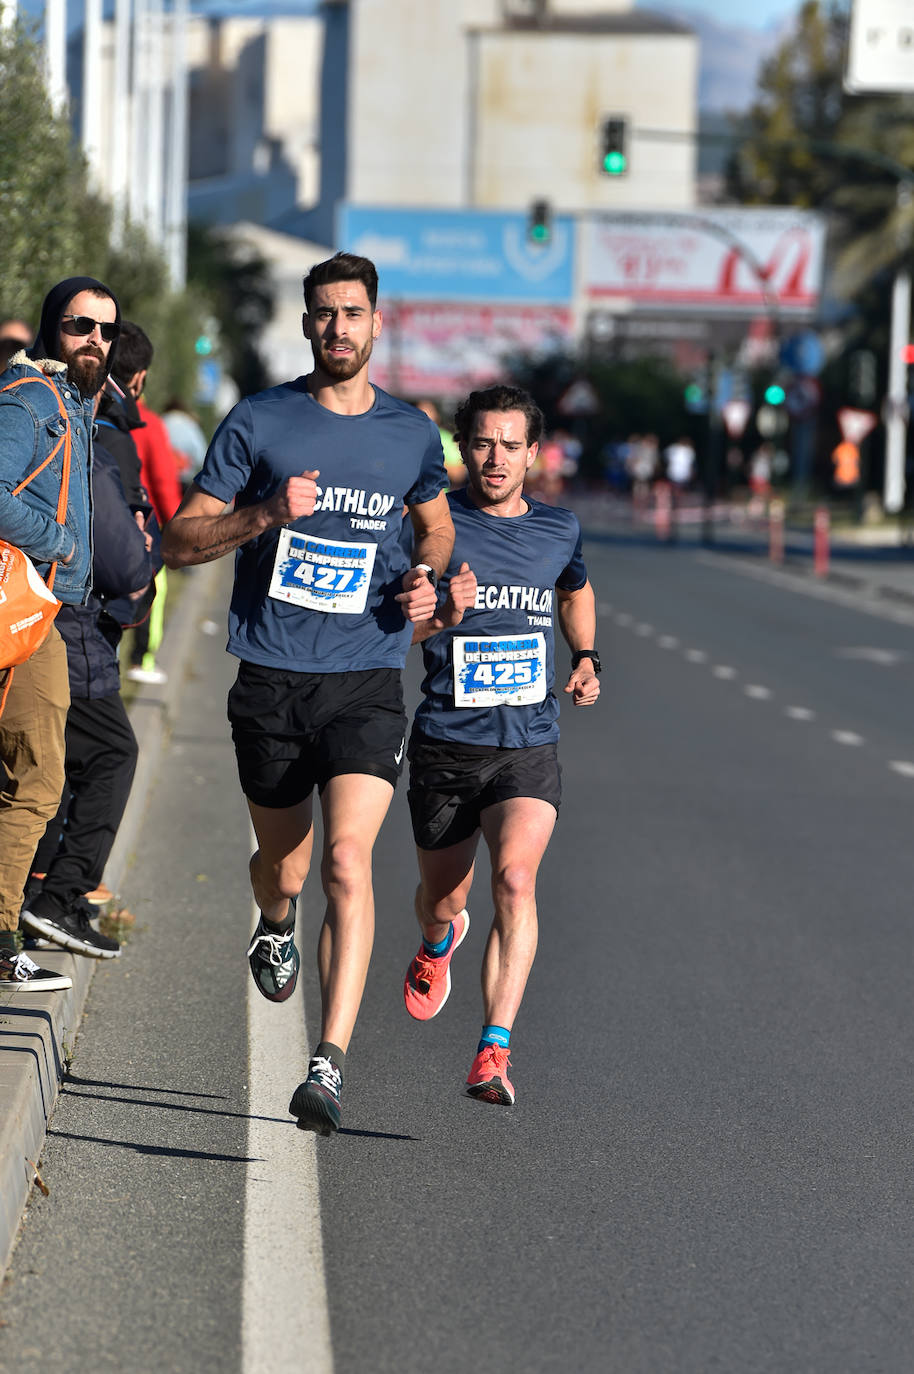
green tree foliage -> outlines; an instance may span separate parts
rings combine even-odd
[[[3,249],[0,255],[0,312],[18,315],[37,323],[38,307],[50,285],[68,275],[93,271],[105,262],[110,216],[101,202],[89,192],[86,164],[74,145],[66,116],[55,115],[47,98],[38,48],[27,36],[21,25],[0,32],[0,97],[3,107],[4,136],[0,140],[0,204],[3,208]]]
[[[667,359],[658,357],[620,359],[561,356],[544,360],[516,357],[509,364],[512,382],[529,390],[544,413],[547,433],[556,430],[572,430],[583,442],[581,472],[586,478],[600,475],[605,445],[628,439],[633,434],[656,433],[661,447],[696,429],[694,418],[687,415],[683,403],[683,379]],[[599,407],[595,416],[569,417],[562,414],[559,402],[570,386],[578,379],[587,379],[598,397]]]
[[[206,293],[218,326],[220,344],[229,372],[243,396],[263,388],[269,382],[264,361],[258,347],[258,337],[273,315],[274,295],[267,262],[254,247],[227,231],[191,223],[188,235],[188,279],[199,289]]]
[[[832,288],[845,298],[855,295],[880,270],[892,265],[904,250],[905,228],[914,222],[914,210],[897,207],[898,171],[907,167],[914,174],[914,99],[904,95],[850,95],[842,88],[847,42],[847,5],[821,0],[807,0],[798,14],[795,30],[761,69],[756,99],[741,125],[740,144],[727,169],[727,194],[743,203],[790,204],[822,210],[830,214],[836,258]]]
[[[172,396],[193,404],[198,364],[193,345],[204,320],[215,312],[213,295],[206,280],[192,281],[184,292],[171,291],[165,258],[141,226],[129,225],[117,239],[112,238],[112,207],[91,189],[86,161],[74,142],[67,116],[54,114],[46,92],[40,50],[22,23],[0,31],[0,95],[4,111],[4,135],[0,140],[0,201],[4,214],[3,250],[0,254],[0,316],[17,316],[37,325],[42,301],[49,288],[65,276],[87,274],[103,280],[118,297],[123,317],[142,325],[157,351],[147,384],[147,400],[158,409]],[[257,319],[262,318],[262,297],[258,295]],[[240,273],[239,290],[246,280]]]

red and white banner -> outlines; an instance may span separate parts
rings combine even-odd
[[[371,376],[382,388],[411,399],[428,393],[439,400],[462,396],[472,389],[505,379],[507,357],[521,353],[541,356],[570,347],[573,336],[573,318],[570,308],[553,306],[465,305],[456,303],[388,302],[383,305],[383,329],[372,351]]]
[[[617,298],[626,308],[689,312],[757,313],[763,310],[796,316],[814,313],[818,303],[823,271],[826,226],[824,218],[814,212],[783,208],[737,208],[675,213],[609,213],[589,215],[582,222],[584,292],[591,300]]]

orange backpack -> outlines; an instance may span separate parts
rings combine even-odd
[[[15,666],[24,662],[39,648],[47,636],[60,605],[52,590],[57,564],[52,562],[46,582],[41,578],[28,556],[15,546],[0,538],[0,673],[9,669],[0,704],[0,713],[5,705]],[[65,521],[71,462],[71,432],[68,415],[56,389],[43,375],[23,378],[2,388],[5,392],[32,382],[42,383],[53,392],[66,427],[64,434],[48,456],[31,474],[11,491],[17,496],[53,459],[63,446],[62,479],[56,515],[59,524]]]

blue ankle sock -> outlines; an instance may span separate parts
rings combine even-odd
[[[423,938],[423,944],[426,954],[432,957],[440,957],[447,953],[451,947],[454,936],[454,928],[452,921],[447,933],[443,940],[434,945]]]
[[[481,1038],[477,1048],[477,1054],[487,1046],[497,1046],[503,1048],[509,1048],[511,1031],[505,1028],[495,1025],[484,1025]]]

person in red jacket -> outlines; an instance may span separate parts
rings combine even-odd
[[[153,346],[143,328],[126,320],[123,324],[117,367],[112,374],[115,380],[135,401],[142,425],[130,431],[141,461],[141,480],[150,498],[160,527],[170,520],[181,501],[178,460],[161,417],[147,407],[141,399],[154,352]],[[162,637],[167,586],[164,566],[156,577],[156,596],[148,620],[137,626],[134,635],[127,678],[134,682],[161,684],[168,676],[155,663]]]

